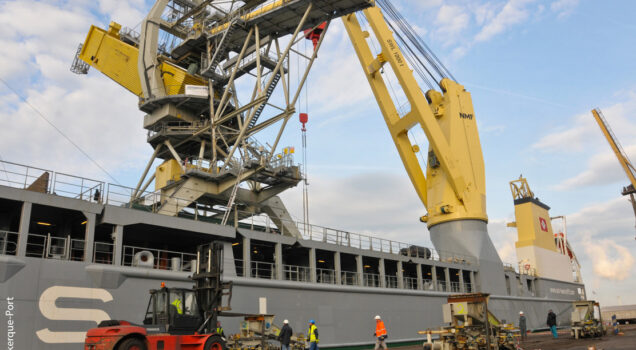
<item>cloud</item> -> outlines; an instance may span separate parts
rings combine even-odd
[[[100,12],[108,15],[110,21],[116,21],[124,26],[133,27],[140,23],[145,16],[146,12],[146,7],[145,0],[130,0],[123,2],[120,0],[99,0],[98,3]]]
[[[477,25],[482,26],[491,21],[495,17],[496,13],[497,5],[491,2],[487,2],[483,4],[478,4],[473,11],[475,19]]]
[[[321,126],[347,118],[360,117],[364,116],[358,112],[370,104],[376,104],[366,77],[348,36],[341,21],[333,21],[330,25],[327,36],[311,71],[308,82],[307,88],[312,101],[328,101],[328,103],[322,102],[318,103],[310,102],[312,109],[312,113],[318,115],[331,116],[322,121]],[[305,102],[305,90],[301,98],[301,104]]]
[[[612,237],[617,238],[633,237],[634,233],[634,225],[635,219],[631,204],[625,197],[618,197],[607,201],[598,203],[594,203],[587,205],[576,212],[567,214],[568,231],[575,233],[569,237],[575,240],[582,241],[583,237],[589,236],[595,239],[600,238],[608,238]]]
[[[91,70],[88,76],[78,76],[71,73],[69,68],[78,44],[83,41],[91,24],[100,24],[100,18],[106,15],[99,10],[101,5],[107,11],[115,5],[132,20],[133,13],[141,19],[141,11],[132,11],[134,4],[138,9],[146,5],[140,0],[124,3],[117,1],[101,1],[99,5],[81,0],[70,0],[64,3],[43,1],[12,1],[0,3],[0,22],[7,25],[1,43],[17,54],[0,58],[0,76],[27,101],[22,100],[8,89],[0,86],[0,123],[10,127],[0,140],[3,159],[87,177],[113,181],[44,120],[32,107],[34,107],[75,143],[113,175],[139,166],[151,152],[146,142],[146,133],[142,128],[142,113],[137,110],[137,98],[97,71]]]
[[[414,2],[414,5],[420,8],[421,9],[428,9],[436,7],[443,5],[444,1],[445,0],[419,0]]]
[[[587,255],[594,257],[592,261],[595,275],[603,279],[618,281],[626,280],[631,274],[631,270],[634,264],[634,258],[627,248],[618,244],[611,240],[606,239],[602,240],[593,240],[587,239],[584,244]]]
[[[399,241],[431,246],[425,224],[419,222],[419,217],[425,214],[426,210],[419,200],[406,174],[398,174],[385,171],[365,171],[364,173],[341,177],[327,175],[310,177],[309,194],[309,200],[310,222],[320,225]],[[295,217],[302,218],[301,185],[287,191],[281,195],[289,210]]]
[[[546,135],[533,144],[531,148],[553,153],[557,152],[561,153],[592,152],[603,147],[604,151],[610,148],[604,138],[598,125],[593,117],[591,112],[584,112],[569,119],[566,124],[555,128],[557,131]],[[629,91],[623,96],[623,101],[610,106],[601,108],[611,128],[617,135],[619,142],[633,139],[636,135],[636,123],[633,122],[631,117],[636,113],[636,91]],[[630,144],[624,144],[627,148]]]
[[[60,57],[65,56],[72,60],[75,49],[82,38],[81,32],[87,30],[93,17],[87,12],[80,9],[68,10],[47,3],[28,1],[0,2],[0,23],[3,23],[3,34],[0,40],[6,52],[0,59],[0,75],[6,79],[19,77],[23,79],[27,76],[32,75],[40,70],[35,61],[36,56],[44,52]]]
[[[509,0],[503,7],[500,12],[495,15],[491,20],[484,25],[479,33],[474,37],[476,42],[486,41],[510,28],[511,27],[524,21],[529,17],[529,10],[525,7],[534,0]]]
[[[455,40],[462,31],[468,27],[471,18],[469,13],[465,7],[453,5],[442,5],[439,9],[436,16],[435,22],[438,27],[436,34],[448,39]]]
[[[579,4],[579,0],[558,0],[553,2],[550,6],[551,11],[557,13],[557,18],[564,18],[570,15]]]
[[[616,156],[613,152],[604,152],[592,156],[588,161],[587,168],[575,176],[565,180],[553,187],[555,190],[566,190],[577,189],[586,186],[595,186],[620,182],[625,185],[629,183],[625,173]],[[636,145],[631,145],[624,149],[628,157],[633,160],[636,156]]]

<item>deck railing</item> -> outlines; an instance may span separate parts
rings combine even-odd
[[[385,287],[388,288],[398,288],[398,280],[397,276],[391,275],[385,275]]]
[[[193,261],[196,261],[196,254],[188,253],[183,252],[132,246],[128,245],[124,245],[123,248],[122,260],[122,265],[126,266],[145,267],[163,270],[180,271],[192,271],[194,266]],[[147,253],[153,254],[149,257]]]
[[[0,161],[0,185],[22,189],[28,189],[37,192],[52,194],[65,197],[101,203],[103,194],[106,186],[104,182],[83,177],[56,172],[49,170],[6,161]]]
[[[437,280],[437,284],[436,289],[438,291],[442,291],[444,292],[448,290],[448,287],[446,282],[444,281]]]
[[[184,252],[124,245],[121,265],[153,269],[177,271],[192,271],[196,258],[195,254]],[[85,241],[68,237],[56,237],[31,233],[27,235],[26,256],[47,259],[78,261],[84,261]],[[311,283],[311,269],[307,266],[284,264],[282,268],[282,276],[277,276],[276,264],[272,262],[251,261],[251,278],[280,279],[291,281]],[[362,286],[381,288],[381,275],[374,273],[360,273],[353,271],[340,271],[340,283],[344,285],[359,286],[359,278],[362,277]],[[115,260],[114,254],[115,244],[98,241],[94,242],[91,262],[101,264],[113,264]],[[16,255],[19,236],[17,232],[0,231],[0,255]],[[431,279],[422,279],[423,290],[432,290],[456,292],[461,292],[461,282],[453,282],[437,281],[437,288]],[[336,271],[332,269],[316,268],[316,283],[337,284]],[[411,277],[403,277],[403,289],[419,290],[417,278]],[[384,288],[398,288],[398,277],[394,275],[384,275]],[[243,276],[243,260],[235,259],[235,267],[238,276]],[[469,283],[464,283],[464,292],[473,292],[473,285]],[[141,255],[146,255],[146,259],[142,260]]]
[[[353,285],[358,285],[358,274],[357,272],[349,271],[341,271],[341,284],[344,285],[350,285],[355,286]]]
[[[426,259],[430,260],[463,264],[467,265],[476,263],[473,258],[460,254],[450,252],[440,251],[432,248],[416,246],[407,243],[375,237],[370,235],[361,234],[310,224],[304,224],[304,222],[281,220],[283,224],[280,228],[266,215],[254,215],[244,212],[239,211],[239,215],[244,216],[252,215],[240,221],[240,223],[246,225],[253,230],[261,230],[270,233],[285,234],[285,226],[290,225],[298,230],[304,239],[355,248],[393,254]]]
[[[316,270],[316,274],[317,282],[319,283],[332,284],[336,284],[336,277],[335,270],[321,268],[317,268]]]
[[[505,262],[504,264],[503,262],[504,268],[504,270],[511,271],[521,275],[526,275],[536,277],[536,269],[531,266],[532,265],[526,264],[522,264],[521,262],[517,264],[509,263]]]
[[[285,280],[301,282],[308,282],[311,280],[310,275],[310,268],[305,266],[289,265],[282,265],[283,271],[283,275]]]
[[[431,279],[424,279],[422,280],[423,286],[423,290],[432,291],[436,290],[436,286],[435,285]]]
[[[200,210],[199,202],[170,196],[173,205],[165,206],[167,199],[158,192],[138,192],[133,188],[66,174],[4,161],[0,161],[0,185],[26,189],[45,173],[49,174],[46,186],[34,186],[47,193],[93,202],[103,203],[156,213],[160,212],[164,214],[209,222],[221,223],[221,216],[210,211]],[[439,251],[432,248],[420,247],[402,242],[320,226],[297,221],[283,221],[284,225],[278,228],[268,216],[238,211],[234,214],[242,219],[238,223],[233,222],[234,215],[231,216],[230,225],[273,233],[285,234],[285,226],[292,227],[305,239],[361,249],[439,261],[463,264],[477,264],[473,258],[452,252]]]
[[[95,242],[94,245],[93,256],[92,261],[96,263],[107,264],[112,264],[114,257],[114,249],[115,245],[111,243],[99,242]]]
[[[403,280],[403,286],[405,289],[409,289],[416,290],[418,289],[418,282],[417,284],[418,279],[417,278],[409,277],[404,277]]]
[[[257,278],[270,279],[275,279],[275,264],[270,262],[251,261],[251,277]]]
[[[372,287],[379,287],[380,285],[380,276],[379,274],[367,273],[363,273],[363,286]]]
[[[17,255],[17,245],[19,234],[15,232],[7,231],[0,231],[0,254],[5,255]]]

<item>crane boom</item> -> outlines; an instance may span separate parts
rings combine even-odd
[[[636,170],[627,156],[604,116],[599,108],[593,109],[592,113],[608,143],[609,143],[619,162],[626,174],[630,182],[631,187],[629,186],[623,189],[623,196],[634,192],[636,188]]]
[[[386,21],[380,7],[371,7],[361,11],[372,29],[364,31],[355,13],[343,17],[344,24],[385,121],[409,177],[428,213],[420,219],[427,223],[431,240],[443,259],[450,259],[446,252],[452,251],[464,255],[467,261],[481,265],[480,273],[476,281],[483,291],[504,295],[506,289],[502,262],[488,234],[487,223],[484,162],[470,93],[444,73],[434,55],[417,47],[421,42],[415,40],[415,48],[410,46],[405,37],[413,44],[413,32],[405,32],[404,36],[391,32],[396,27],[403,31],[406,26],[404,19],[388,1],[377,1],[378,5],[393,19],[393,23]],[[428,157],[425,174],[416,156],[420,148],[409,139],[409,130],[417,125],[421,127],[429,142]],[[391,97],[384,75],[389,68],[394,74],[410,107],[410,112],[400,113],[400,105]],[[437,71],[441,77],[437,83],[442,92],[430,89],[424,95],[407,61],[420,73]],[[371,30],[380,46],[380,51],[375,57],[367,40],[371,35]],[[432,69],[422,64],[422,60],[427,61]],[[404,53],[398,45],[398,41],[404,45]],[[417,57],[416,49],[421,52],[423,57]]]
[[[467,219],[487,221],[485,201],[485,180],[483,158],[470,94],[459,84],[447,78],[442,79],[439,84],[442,88],[443,94],[435,90],[429,90],[425,95],[419,86],[379,8],[372,7],[362,11],[381,46],[381,53],[374,57],[366,40],[370,33],[363,30],[355,14],[347,15],[344,20],[345,26],[383,115],[388,128],[409,176],[422,202],[428,211],[428,215],[422,218],[430,227],[443,222]],[[411,108],[407,114],[400,115],[397,107],[390,94],[381,70],[387,62],[395,74]],[[408,134],[409,130],[417,125],[421,126],[430,144],[426,176],[416,157],[419,147],[411,143]]]
[[[600,109],[597,108],[592,110],[592,113],[606,139],[610,145],[618,160],[621,166],[625,172],[630,182],[628,186],[624,187],[622,191],[623,196],[630,195],[629,201],[631,202],[635,217],[636,215],[636,200],[635,196],[636,192],[636,170],[627,156]]]

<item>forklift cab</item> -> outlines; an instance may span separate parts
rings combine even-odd
[[[203,316],[197,302],[195,293],[192,289],[176,288],[168,288],[162,285],[162,289],[150,290],[150,298],[144,320],[143,322],[148,331],[155,331],[158,333],[166,332],[170,334],[193,334],[203,322]]]

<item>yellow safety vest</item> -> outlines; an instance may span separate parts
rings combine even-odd
[[[319,341],[318,337],[316,334],[317,328],[314,324],[310,325],[309,330],[308,337],[310,342],[313,342],[318,343]]]
[[[183,314],[182,303],[180,299],[175,299],[171,304],[176,307],[178,314]]]

